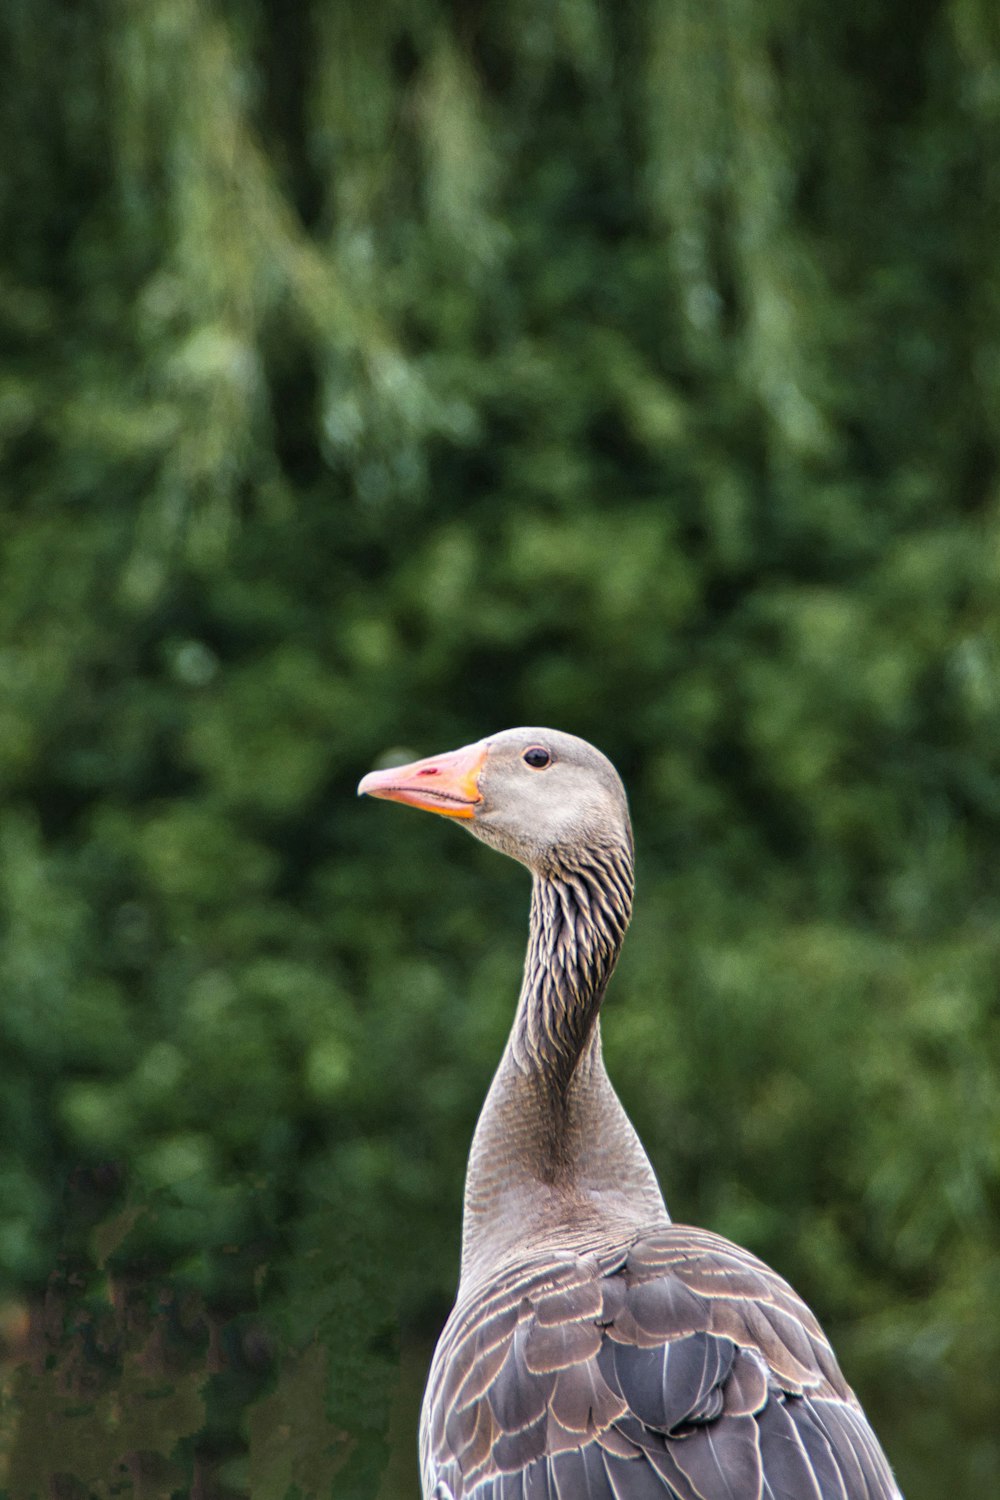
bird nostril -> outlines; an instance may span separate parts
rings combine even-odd
[[[417,774],[422,777],[429,776],[436,776],[441,773],[437,767],[428,767],[420,770]]]

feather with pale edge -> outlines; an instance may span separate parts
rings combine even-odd
[[[429,1380],[427,1464],[453,1500],[753,1500],[896,1500],[899,1491],[858,1403],[844,1381],[818,1323],[791,1287],[755,1257],[707,1231],[673,1226],[577,1259],[521,1265],[491,1285],[488,1300],[457,1307],[442,1336]]]

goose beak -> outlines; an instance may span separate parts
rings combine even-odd
[[[370,772],[359,782],[357,793],[395,801],[455,818],[472,819],[477,805],[482,802],[478,781],[489,747],[481,742],[444,754],[430,757],[407,765]]]

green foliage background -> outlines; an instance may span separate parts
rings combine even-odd
[[[412,1403],[456,1278],[463,1156],[516,995],[527,897],[524,875],[435,820],[354,801],[356,779],[385,753],[443,750],[513,723],[554,723],[597,741],[628,780],[640,852],[638,913],[605,1021],[611,1071],[657,1165],[674,1215],[737,1237],[785,1272],[820,1312],[913,1500],[1000,1493],[1000,1045],[997,838],[1000,827],[1000,17],[994,0],[622,0],[383,0],[98,0],[6,0],[0,258],[0,914],[1,1484],[8,1495],[326,1497],[382,1496],[415,1496]]]

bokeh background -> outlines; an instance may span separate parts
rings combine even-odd
[[[354,800],[357,778],[384,756],[444,750],[513,723],[553,723],[595,740],[628,781],[640,849],[638,911],[605,1018],[609,1066],[660,1173],[674,1216],[735,1236],[785,1272],[821,1314],[913,1500],[977,1500],[1000,1493],[1000,881],[1000,13],[994,0],[297,0],[5,0],[0,193],[0,782],[0,1490],[11,1500],[198,1495],[201,1500],[416,1500],[415,1411],[429,1351],[455,1288],[464,1153],[513,1009],[526,924],[527,877],[439,820]]]

